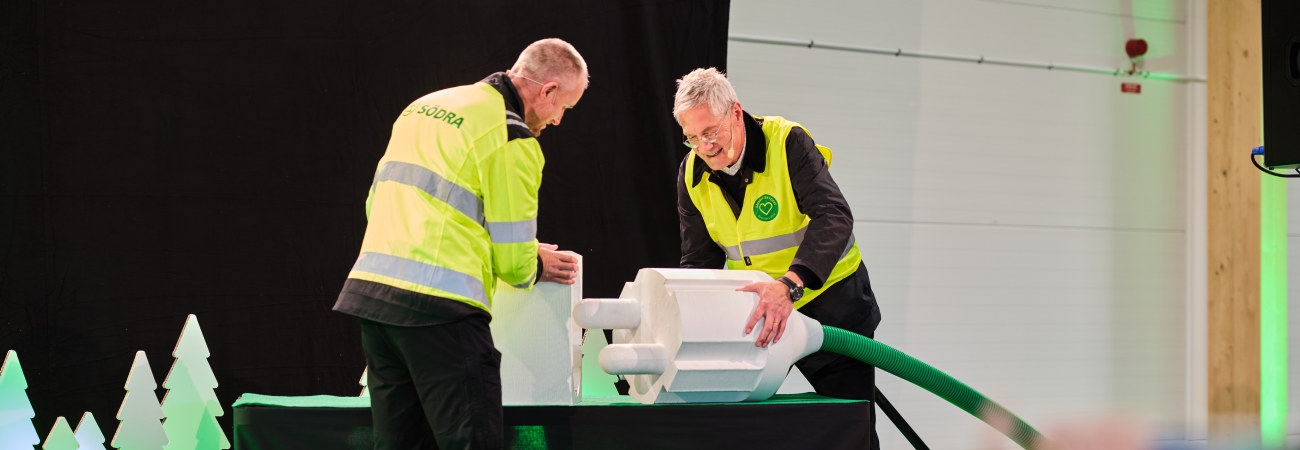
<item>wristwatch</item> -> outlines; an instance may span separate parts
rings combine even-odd
[[[804,287],[795,283],[794,281],[784,276],[780,276],[777,280],[783,283],[789,288],[788,292],[791,302],[797,302],[802,298],[804,291]]]

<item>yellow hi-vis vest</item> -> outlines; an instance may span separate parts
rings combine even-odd
[[[530,289],[536,275],[537,247],[536,233],[537,199],[544,162],[540,147],[519,116],[506,110],[503,96],[492,86],[481,82],[431,93],[410,104],[394,123],[390,143],[378,166],[366,205],[368,220],[360,255],[348,278],[371,281],[419,293],[460,301],[490,311],[490,303],[498,278],[518,288]],[[524,127],[515,134],[527,137],[510,139],[507,127]]]
[[[797,123],[778,116],[759,117],[766,140],[766,167],[764,172],[754,172],[752,182],[746,187],[739,218],[733,213],[722,189],[714,183],[703,180],[693,186],[687,186],[689,196],[701,215],[711,237],[727,254],[726,267],[730,269],[760,270],[777,279],[787,272],[805,235],[810,218],[798,209],[789,173],[785,145],[788,134],[793,127],[804,128]],[[860,266],[861,254],[851,234],[846,248],[822,288],[817,290],[807,289],[802,299],[793,305],[796,309],[816,298],[826,288],[850,275]],[[829,148],[816,145],[829,166],[832,154]],[[691,155],[684,172],[691,175],[697,158]],[[685,183],[692,183],[691,177],[686,177]]]

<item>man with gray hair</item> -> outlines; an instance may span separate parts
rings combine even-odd
[[[673,112],[685,135],[684,145],[693,150],[685,156],[680,166],[677,183],[682,268],[741,269],[763,271],[777,280],[748,284],[739,290],[753,292],[760,298],[743,331],[748,335],[758,327],[755,346],[765,347],[781,338],[792,310],[796,309],[820,322],[872,338],[881,317],[860,252],[853,236],[853,219],[848,204],[830,173],[831,150],[815,143],[806,128],[780,116],[753,116],[743,110],[727,77],[714,68],[696,69],[678,80]],[[872,400],[874,396],[874,368],[854,359],[819,350],[795,363],[819,394],[840,398]],[[871,410],[871,448],[879,448]]]
[[[510,71],[494,73],[475,84],[448,88],[425,95],[407,106],[394,123],[388,148],[380,161],[366,202],[367,226],[359,256],[332,309],[359,318],[376,449],[498,449],[504,447],[500,371],[501,356],[494,346],[489,326],[491,299],[499,279],[519,289],[529,289],[539,280],[570,284],[576,281],[577,259],[535,239],[538,198],[544,160],[537,137],[546,126],[559,125],[565,112],[578,103],[589,83],[586,63],[570,43],[554,38],[539,40],[525,48]]]

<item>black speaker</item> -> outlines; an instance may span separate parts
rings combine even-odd
[[[1262,43],[1264,135],[1264,165],[1271,169],[1300,167],[1300,0],[1261,0],[1262,26]]]

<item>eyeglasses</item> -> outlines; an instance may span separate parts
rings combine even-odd
[[[510,72],[510,74],[534,83],[545,86],[545,83],[532,79],[521,74],[517,72]],[[565,110],[572,109],[572,105],[565,104],[563,107]],[[559,89],[557,81],[557,90]]]
[[[718,124],[713,127],[714,131],[705,132],[698,136],[694,136],[684,139],[683,144],[689,148],[694,149],[704,144],[714,144],[718,142],[718,135],[721,131],[721,125],[726,121],[727,117],[724,117]]]
[[[544,85],[545,83],[526,77],[522,75],[517,72],[514,72],[513,75],[538,84],[540,85]]]

